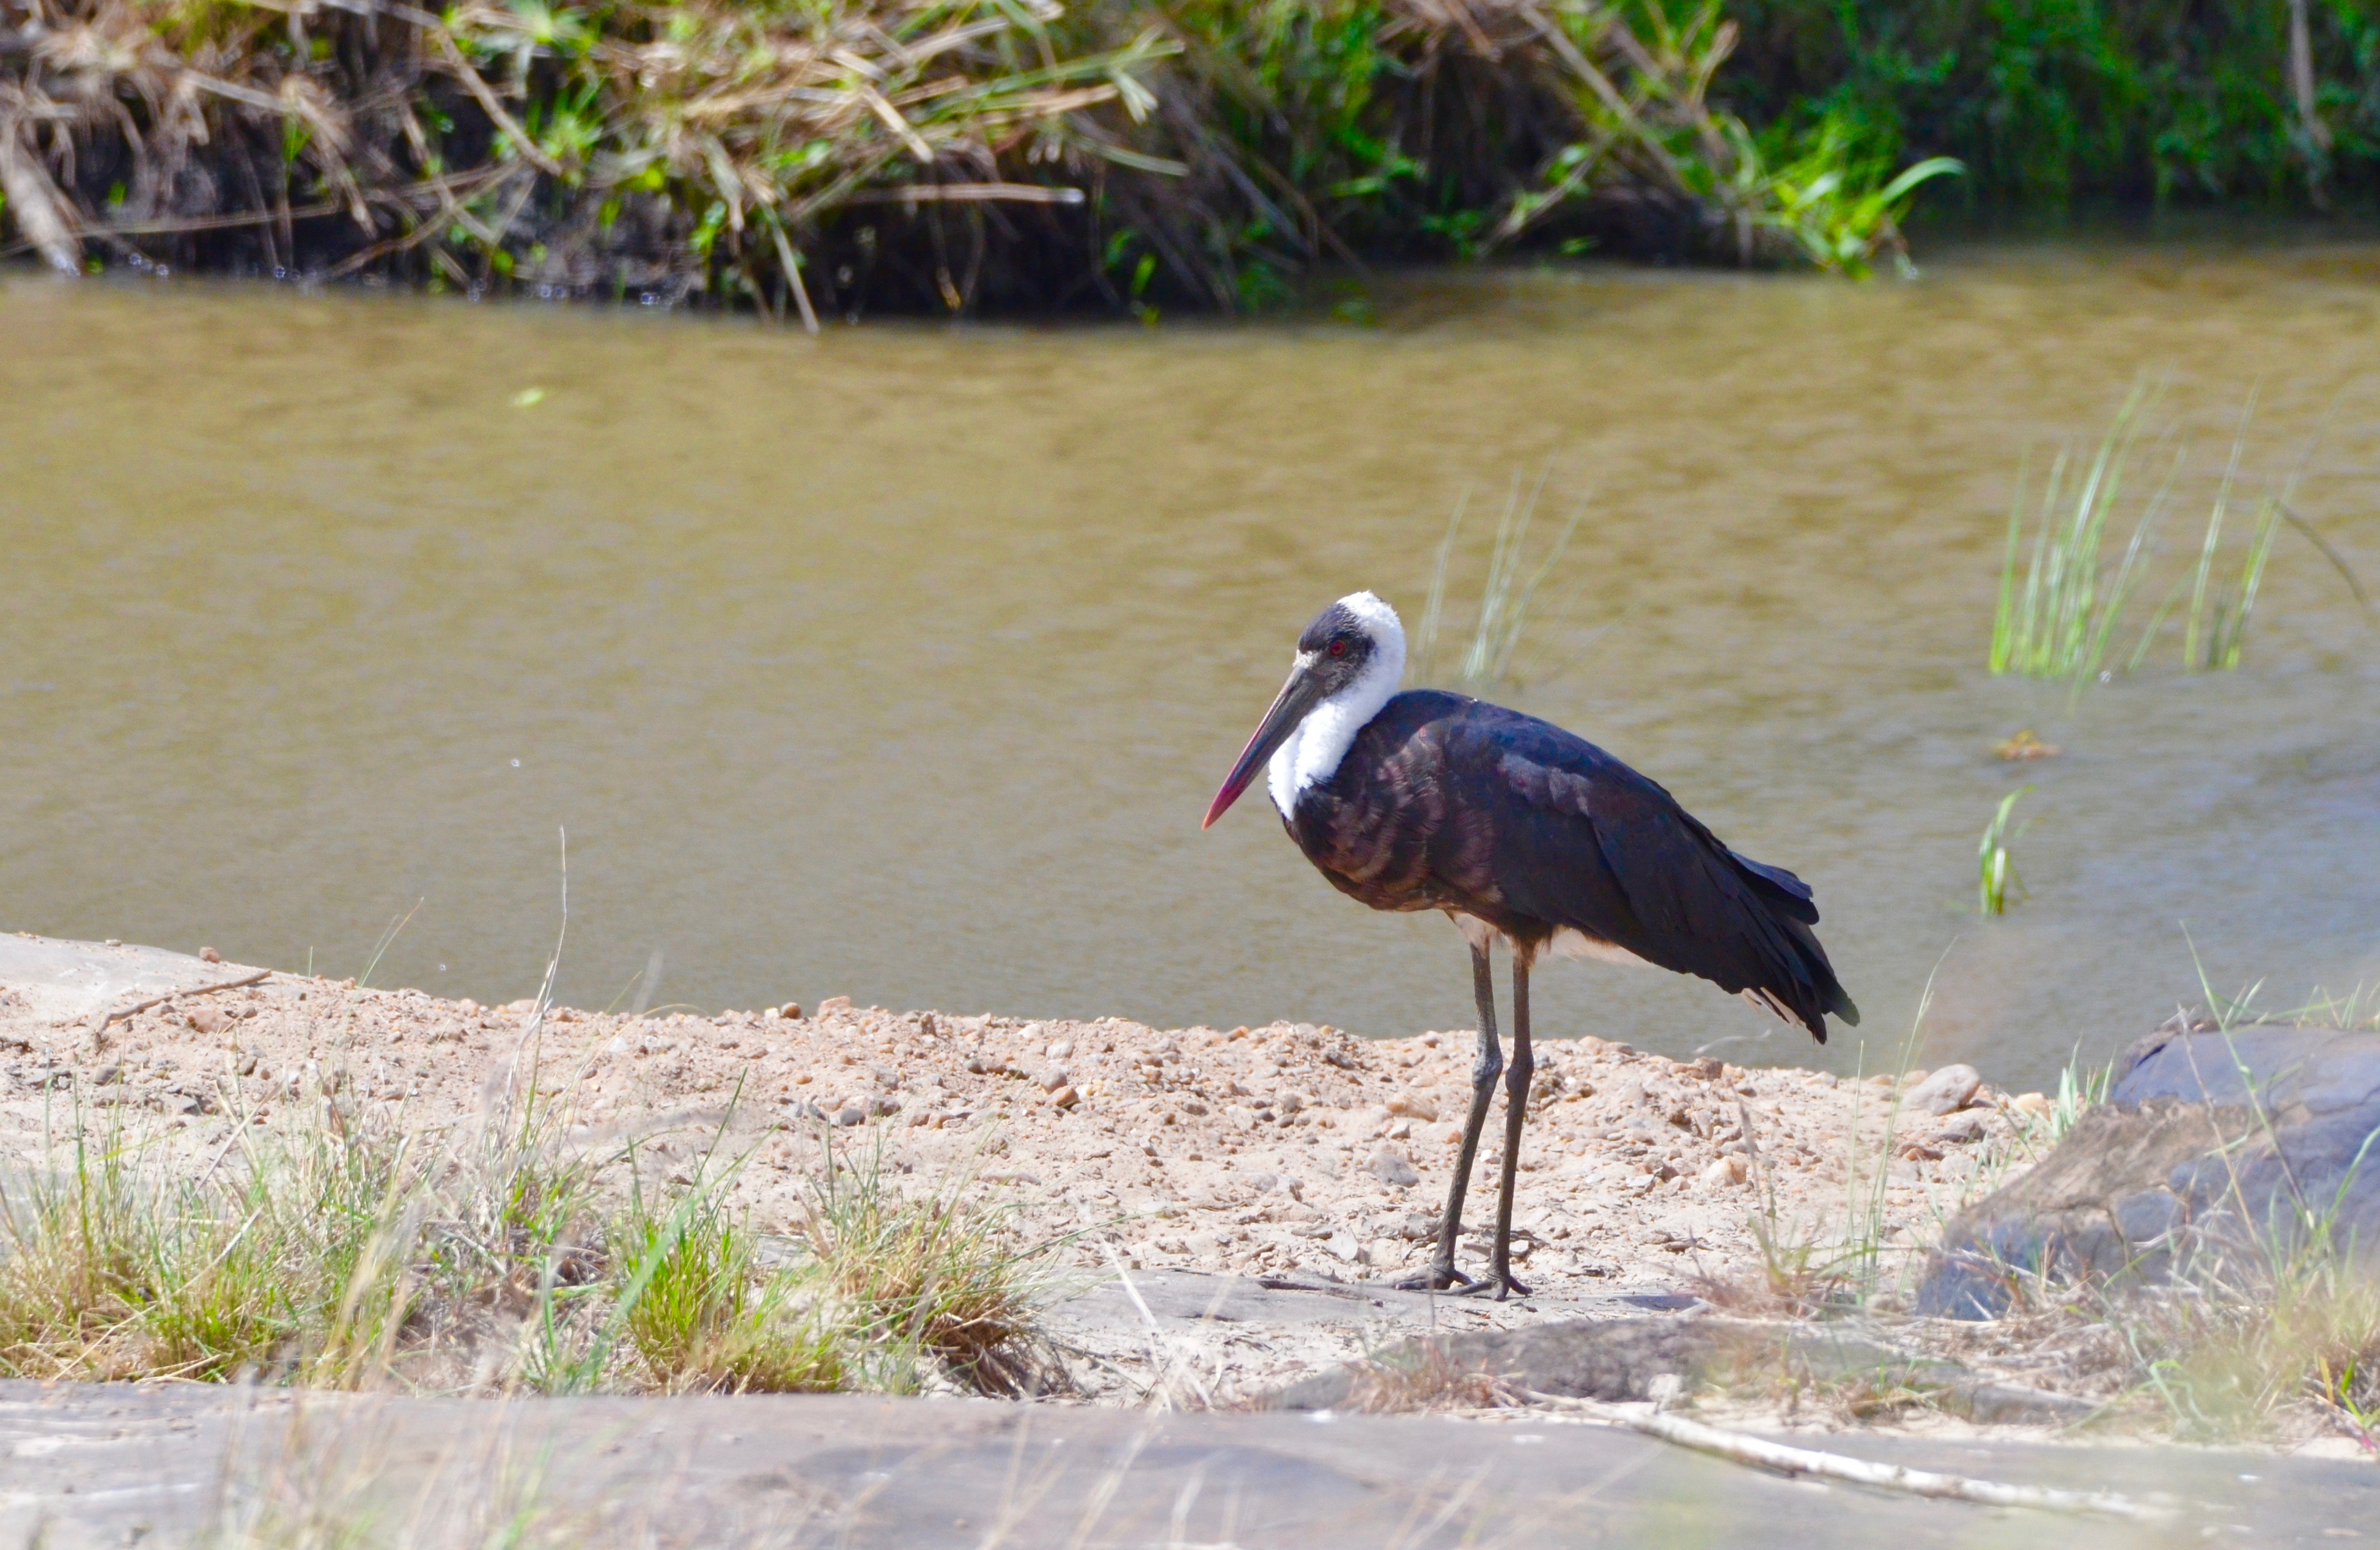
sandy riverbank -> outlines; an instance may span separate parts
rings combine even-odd
[[[1306,1024],[1160,1030],[1116,1019],[1070,1022],[824,1006],[632,1018],[557,1007],[540,1023],[527,1002],[499,1007],[225,964],[215,982],[261,975],[253,984],[167,996],[94,1032],[91,1017],[55,1022],[25,995],[0,989],[0,1145],[29,1161],[70,1099],[163,1126],[168,1147],[212,1153],[237,1124],[265,1125],[323,1089],[427,1128],[470,1114],[493,1082],[527,1060],[593,1131],[652,1131],[662,1155],[700,1146],[722,1119],[756,1154],[735,1189],[762,1231],[788,1228],[821,1137],[924,1179],[967,1168],[1014,1207],[1026,1232],[1079,1234],[1070,1251],[1086,1263],[1196,1269],[1350,1281],[1393,1275],[1422,1263],[1451,1173],[1475,1035],[1459,1031],[1383,1041]],[[1680,1061],[1592,1039],[1543,1044],[1515,1206],[1522,1276],[1549,1298],[1755,1277],[1764,1262],[1755,1227],[1801,1242],[1841,1232],[1854,1197],[1874,1198],[1883,1242],[1913,1246],[1983,1180],[2002,1178],[2022,1152],[2022,1113],[1985,1086],[1965,1111],[1945,1117],[1903,1111],[1895,1080]],[[1499,1118],[1491,1122],[1467,1218],[1475,1229],[1491,1218]]]

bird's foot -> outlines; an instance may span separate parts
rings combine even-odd
[[[1475,1279],[1465,1278],[1465,1284],[1455,1291],[1458,1296],[1486,1296],[1500,1302],[1512,1295],[1525,1298],[1531,1295],[1531,1290],[1513,1276],[1508,1266],[1493,1266],[1487,1276]]]
[[[1394,1289],[1413,1291],[1436,1291],[1453,1290],[1463,1295],[1480,1289],[1482,1283],[1458,1270],[1451,1263],[1435,1263],[1427,1268],[1400,1278],[1391,1284]]]

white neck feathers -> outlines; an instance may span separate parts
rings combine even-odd
[[[1339,603],[1363,623],[1374,649],[1357,678],[1315,706],[1269,760],[1267,772],[1269,795],[1284,818],[1291,817],[1299,794],[1333,775],[1359,731],[1396,695],[1404,665],[1405,643],[1401,623],[1392,607],[1366,591],[1342,599]]]

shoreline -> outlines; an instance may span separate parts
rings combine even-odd
[[[246,966],[186,960],[184,986],[116,995],[111,1010],[143,1003],[94,1037],[89,1010],[63,1022],[0,966],[0,1048],[7,1051],[0,1143],[28,1161],[60,1098],[153,1120],[173,1150],[220,1147],[237,1123],[269,1127],[317,1093],[413,1129],[455,1124],[524,1056],[535,1061],[535,1084],[589,1132],[651,1135],[716,1125],[755,1153],[731,1195],[764,1233],[795,1223],[801,1165],[821,1140],[923,1178],[971,1172],[1030,1236],[1075,1235],[1074,1263],[1256,1275],[1301,1275],[1341,1284],[1391,1276],[1424,1264],[1451,1171],[1475,1035],[1463,1030],[1372,1041],[1313,1024],[1161,1030],[1120,1019],[1035,1019],[856,1007],[838,996],[816,1007],[632,1017],[516,1002],[498,1007]],[[1590,1038],[1541,1044],[1514,1208],[1515,1263],[1536,1292],[1554,1297],[1761,1284],[1779,1251],[1861,1232],[1875,1253],[1913,1252],[1947,1215],[2024,1166],[2032,1110],[1985,1086],[1953,1116],[1900,1113],[1909,1078],[1852,1080],[1797,1068],[1742,1068],[1710,1057],[1684,1062]],[[1500,1118],[1492,1115],[1474,1175],[1463,1262],[1493,1214]]]

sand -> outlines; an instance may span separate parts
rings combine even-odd
[[[140,1115],[192,1154],[219,1149],[236,1123],[273,1125],[324,1090],[413,1126],[443,1125],[470,1113],[517,1062],[535,1061],[540,1086],[566,1092],[590,1133],[646,1133],[662,1157],[700,1147],[722,1122],[753,1155],[735,1189],[762,1231],[790,1230],[802,1181],[827,1142],[923,1183],[968,1170],[1034,1234],[1067,1234],[1074,1261],[1347,1282],[1393,1276],[1424,1264],[1452,1169],[1476,1036],[1463,1030],[1378,1041],[1309,1024],[1158,1030],[1120,1019],[1078,1021],[891,1011],[832,999],[817,1007],[635,1017],[477,1004],[274,971],[250,986],[170,997],[107,1028],[41,1021],[27,998],[0,989],[0,1144],[30,1162],[69,1099]],[[1548,1298],[1758,1279],[1765,1263],[1759,1236],[1795,1244],[1839,1238],[1872,1199],[1876,1240],[1913,1248],[1959,1203],[2022,1162],[2022,1112],[1988,1087],[1948,1120],[1898,1111],[1896,1080],[1672,1059],[1587,1038],[1541,1044],[1515,1192],[1516,1273]],[[1468,1204],[1463,1263],[1481,1264],[1503,1130],[1500,1091]]]

